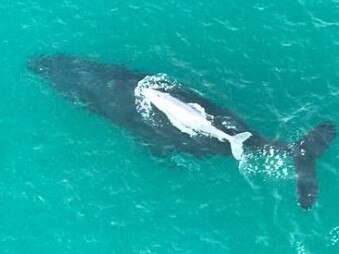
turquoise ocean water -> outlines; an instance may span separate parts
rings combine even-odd
[[[223,156],[199,158],[177,153],[165,159],[154,157],[128,133],[99,116],[81,109],[67,101],[26,69],[26,62],[29,57],[38,54],[62,52],[90,57],[100,62],[119,63],[149,73],[165,73],[199,91],[206,97],[237,112],[255,129],[264,135],[291,141],[295,140],[324,119],[330,119],[339,125],[339,4],[338,0],[306,1],[289,0],[277,1],[200,1],[76,0],[2,0],[0,4],[0,247],[0,253],[272,253],[339,253],[339,141],[338,137],[318,161],[317,170],[319,185],[319,195],[312,210],[304,211],[296,205],[293,165],[289,158],[277,161],[273,158],[249,159],[248,163],[240,166],[233,158]]]

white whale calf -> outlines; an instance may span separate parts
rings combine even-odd
[[[199,134],[214,137],[221,141],[229,141],[230,143],[232,154],[236,160],[240,160],[243,154],[243,142],[253,135],[249,132],[243,132],[232,136],[220,130],[212,125],[212,121],[208,119],[213,117],[206,114],[204,110],[200,105],[196,104],[185,103],[167,93],[150,88],[145,88],[143,92],[144,97],[166,115],[169,121],[177,128],[181,131],[190,135],[194,136]]]

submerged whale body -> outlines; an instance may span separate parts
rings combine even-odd
[[[64,55],[52,55],[32,58],[28,62],[28,69],[44,78],[56,89],[69,99],[82,101],[87,108],[107,118],[113,123],[123,127],[140,139],[154,153],[160,155],[166,155],[175,149],[198,156],[211,155],[233,155],[236,159],[241,160],[243,154],[250,150],[276,149],[283,150],[293,157],[297,176],[297,196],[299,205],[305,209],[310,208],[314,202],[318,191],[315,168],[316,160],[335,137],[336,131],[335,125],[329,121],[325,121],[314,128],[305,136],[292,144],[268,139],[261,136],[253,130],[238,116],[231,111],[215,104],[204,98],[195,92],[182,86],[165,75],[149,75],[130,70],[120,65],[111,65],[98,63],[87,59]]]

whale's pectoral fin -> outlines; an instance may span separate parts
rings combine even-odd
[[[334,124],[328,121],[318,125],[313,129],[304,137],[300,140],[294,144],[293,151],[294,160],[297,177],[297,192],[298,202],[301,207],[305,209],[310,208],[316,198],[317,192],[316,169],[315,171],[316,160],[323,152],[333,140],[336,134],[336,128]]]
[[[234,135],[230,138],[232,139],[229,139],[232,153],[235,159],[240,160],[243,154],[243,142],[245,142],[248,138],[252,136],[253,135],[249,132],[245,132]]]

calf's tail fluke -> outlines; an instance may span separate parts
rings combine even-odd
[[[293,145],[292,149],[292,153],[294,160],[297,178],[297,194],[298,202],[301,207],[305,209],[309,209],[312,205],[316,197],[317,193],[318,187],[316,179],[316,159],[318,158],[334,139],[336,134],[336,128],[335,124],[329,121],[327,121],[318,125],[310,131],[302,138]]]
[[[230,138],[229,140],[231,148],[232,154],[237,160],[241,160],[241,158],[243,154],[243,142],[245,142],[248,138],[252,136],[253,135],[249,132],[244,132],[235,135]]]

